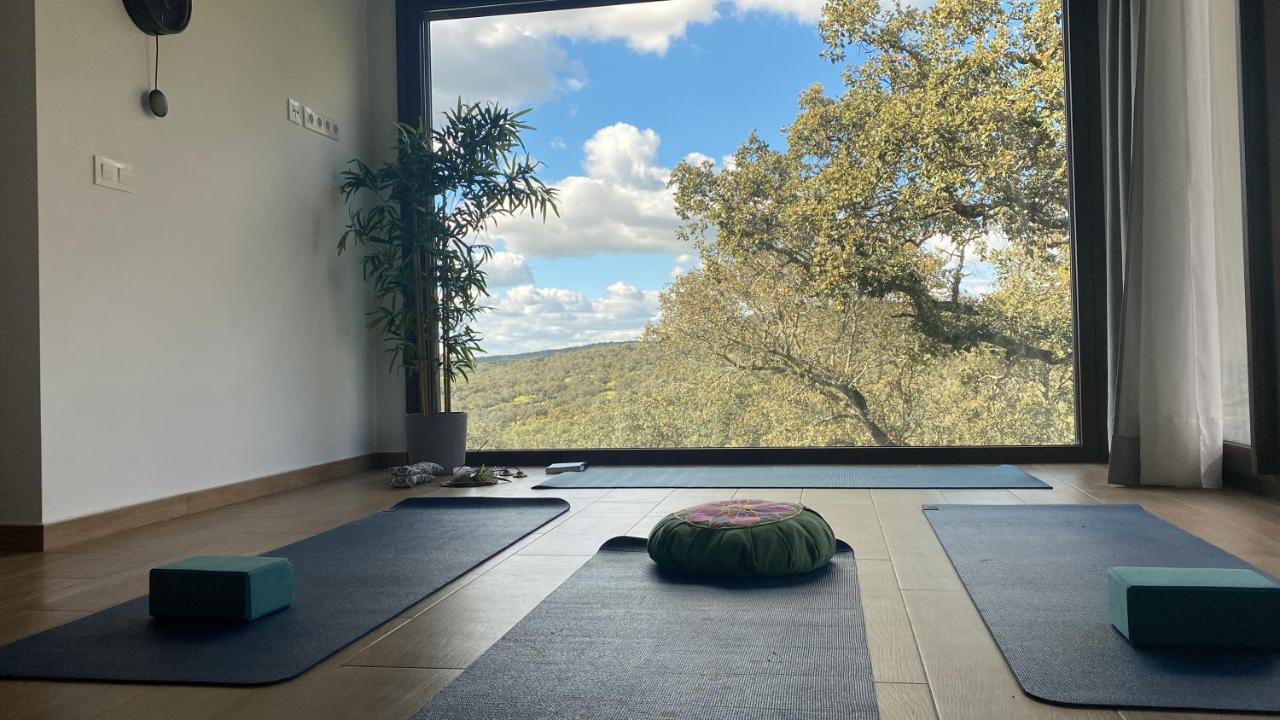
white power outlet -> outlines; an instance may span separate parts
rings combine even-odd
[[[332,118],[317,111],[291,98],[288,101],[288,112],[289,120],[302,126],[307,129],[330,138],[336,141],[340,139],[340,127],[338,122]]]
[[[340,135],[340,129],[338,123],[331,118],[315,111],[309,107],[303,106],[303,126],[312,131],[338,141]]]
[[[302,108],[303,116],[303,125],[306,129],[321,133],[321,126],[319,123],[320,115],[309,107],[305,106]]]

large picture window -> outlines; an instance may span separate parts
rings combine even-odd
[[[868,0],[673,0],[657,2],[502,14],[502,9],[434,11],[423,30],[425,86],[434,115],[462,100],[528,110],[526,144],[559,194],[559,217],[505,219],[490,232],[489,311],[478,324],[488,353],[455,393],[455,408],[469,412],[471,450],[823,448],[830,449],[1020,448],[1092,453],[1096,418],[1081,409],[1094,374],[1081,355],[1078,331],[1094,308],[1073,296],[1088,268],[1074,267],[1063,7],[1052,0],[944,3]]]

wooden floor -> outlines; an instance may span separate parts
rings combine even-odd
[[[642,535],[665,513],[693,503],[734,496],[734,490],[529,490],[541,472],[530,471],[530,479],[497,488],[391,490],[380,473],[364,474],[174,520],[45,554],[0,554],[0,644],[40,631],[145,593],[149,567],[191,554],[247,554],[263,552],[380,510],[410,496],[449,494],[538,495],[564,497],[573,505],[571,511],[292,682],[261,688],[234,688],[0,681],[0,718],[184,718],[407,718],[580,566],[606,538],[621,534]],[[925,503],[1140,503],[1151,512],[1267,570],[1280,575],[1280,503],[1243,493],[1107,487],[1101,465],[1032,465],[1024,468],[1053,485],[1053,490],[747,490],[746,495],[802,501],[820,511],[856,552],[878,696],[884,720],[1031,720],[1059,718],[1146,720],[1204,718],[1210,715],[1067,709],[1031,701],[1021,693],[919,509]]]

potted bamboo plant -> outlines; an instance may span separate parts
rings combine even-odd
[[[527,111],[514,112],[493,104],[463,104],[460,100],[454,109],[445,112],[438,128],[397,124],[393,158],[375,168],[357,159],[343,172],[341,188],[351,219],[338,245],[340,255],[351,244],[361,249],[363,274],[372,287],[373,303],[368,325],[381,333],[392,371],[404,370],[407,390],[405,429],[410,463],[429,461],[450,468],[464,464],[466,448],[466,413],[452,411],[452,384],[467,378],[483,340],[473,327],[488,294],[483,266],[494,250],[482,240],[500,217],[526,212],[543,218],[557,212],[556,191],[536,177],[540,164],[529,157],[520,135],[531,128],[521,119]]]

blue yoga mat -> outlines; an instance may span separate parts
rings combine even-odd
[[[1146,566],[1252,568],[1248,563],[1153,516],[1135,505],[949,506],[925,507],[925,514],[1022,689],[1033,697],[1060,704],[1186,710],[1280,712],[1280,652],[1136,647],[1113,629],[1109,622],[1106,570],[1114,566]]]
[[[853,554],[842,542],[831,564],[808,574],[778,578],[712,582],[665,575],[648,556],[643,538],[615,538],[485,653],[415,716],[415,720],[838,720],[877,720],[878,710]]]
[[[584,472],[572,472],[546,476],[535,488],[550,489],[595,488],[777,488],[969,489],[1047,488],[1051,487],[1037,478],[1011,465],[950,467],[942,466],[775,465],[729,466],[591,466]]]
[[[262,555],[288,557],[294,565],[295,601],[291,607],[252,622],[174,622],[150,618],[146,596],[0,647],[0,677],[80,680],[237,685],[269,684],[295,677],[569,509],[568,502],[554,498],[423,498],[408,499],[393,508]]]

